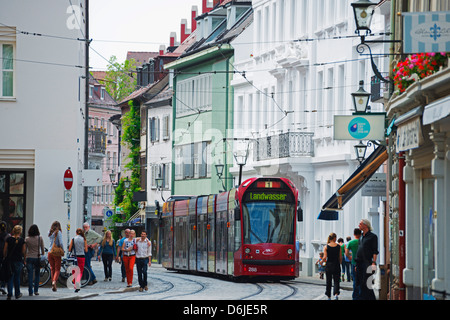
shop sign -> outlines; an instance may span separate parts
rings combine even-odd
[[[368,114],[362,115],[340,116],[334,116],[334,140],[383,140],[385,137],[385,113],[380,114]]]
[[[397,154],[399,152],[406,151],[412,149],[418,148],[422,144],[423,140],[422,134],[420,117],[416,117],[416,118],[398,126],[397,131],[396,150]]]
[[[446,11],[436,12],[422,12],[402,13],[404,24],[404,53],[444,52],[450,51],[450,12]]]

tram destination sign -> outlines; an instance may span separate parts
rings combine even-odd
[[[247,193],[245,197],[247,201],[292,201],[292,195],[286,192],[272,193],[255,191],[251,191]]]

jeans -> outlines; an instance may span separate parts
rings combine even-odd
[[[110,278],[112,278],[112,268],[113,258],[113,254],[104,254],[103,252],[102,257],[102,259],[104,267],[104,269],[105,279]]]
[[[148,257],[146,258],[136,258],[136,265],[138,276],[138,281],[141,289],[147,286],[147,274],[149,259]]]
[[[360,298],[360,287],[358,283],[357,285],[356,270],[356,265],[351,264],[351,275],[353,279],[353,288],[352,299],[355,300],[359,300]]]
[[[91,267],[91,260],[92,258],[95,254],[95,250],[91,248],[88,248],[88,250],[85,254],[85,265],[88,269],[90,271],[91,275],[90,281],[92,281],[96,280],[96,277]]]
[[[26,266],[28,274],[28,291],[31,296],[33,294],[33,290],[34,288],[34,293],[37,293],[39,288],[40,274],[40,269],[39,260],[41,259],[35,258],[27,258],[26,261]]]
[[[13,288],[14,288],[15,298],[19,297],[21,293],[20,290],[20,277],[23,266],[23,264],[20,260],[15,262],[11,262],[12,264],[12,271],[13,273],[11,277],[8,281],[7,286],[8,297],[12,297],[13,292]]]

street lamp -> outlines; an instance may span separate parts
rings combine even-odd
[[[356,33],[360,33],[363,29],[367,35],[371,32],[370,27],[374,11],[376,4],[370,1],[366,0],[359,0],[350,4],[353,8],[355,21],[357,30],[356,29]]]
[[[224,182],[222,178],[223,173],[225,165],[220,163],[220,160],[219,163],[215,164],[216,172],[216,173],[218,177],[221,181],[222,182],[222,186],[226,192],[226,186],[225,188]]]
[[[130,183],[131,185],[129,178],[127,177],[124,181],[124,188],[126,189],[130,188]]]
[[[165,200],[163,196],[162,185],[163,187],[163,177],[162,179],[159,175],[159,177],[155,179],[157,188],[157,190],[160,190],[161,192],[161,197],[164,203],[165,201]]]
[[[371,93],[365,91],[363,87],[364,83],[365,82],[361,80],[359,83],[360,86],[357,92],[351,93],[354,107],[355,111],[355,113],[359,114],[363,114],[367,112],[369,100]]]
[[[361,140],[357,145],[354,146],[356,152],[357,158],[360,164],[364,161],[367,148],[367,145],[363,144]]]
[[[368,43],[398,43],[402,40],[365,40],[365,37],[371,33],[370,26],[376,5],[376,4],[370,1],[366,0],[359,0],[350,4],[353,8],[356,28],[355,32],[359,35],[361,39],[361,43],[357,45],[356,50],[361,55],[367,47],[370,56],[372,69],[375,75],[381,82],[393,84],[391,79],[383,77],[379,71],[374,61],[370,46],[369,47]],[[360,31],[366,31],[362,36]]]
[[[239,186],[242,182],[242,176],[243,166],[245,166],[248,156],[248,149],[244,152],[235,152],[234,155],[236,162],[239,166]]]

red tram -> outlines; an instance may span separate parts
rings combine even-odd
[[[281,279],[292,279],[299,276],[298,252],[295,245],[296,221],[301,220],[301,209],[297,208],[298,191],[290,180],[283,178],[253,178],[245,181],[237,188],[221,194],[168,200],[163,206],[162,223],[163,244],[162,249],[162,264],[165,269],[222,275],[237,278],[260,276]]]

